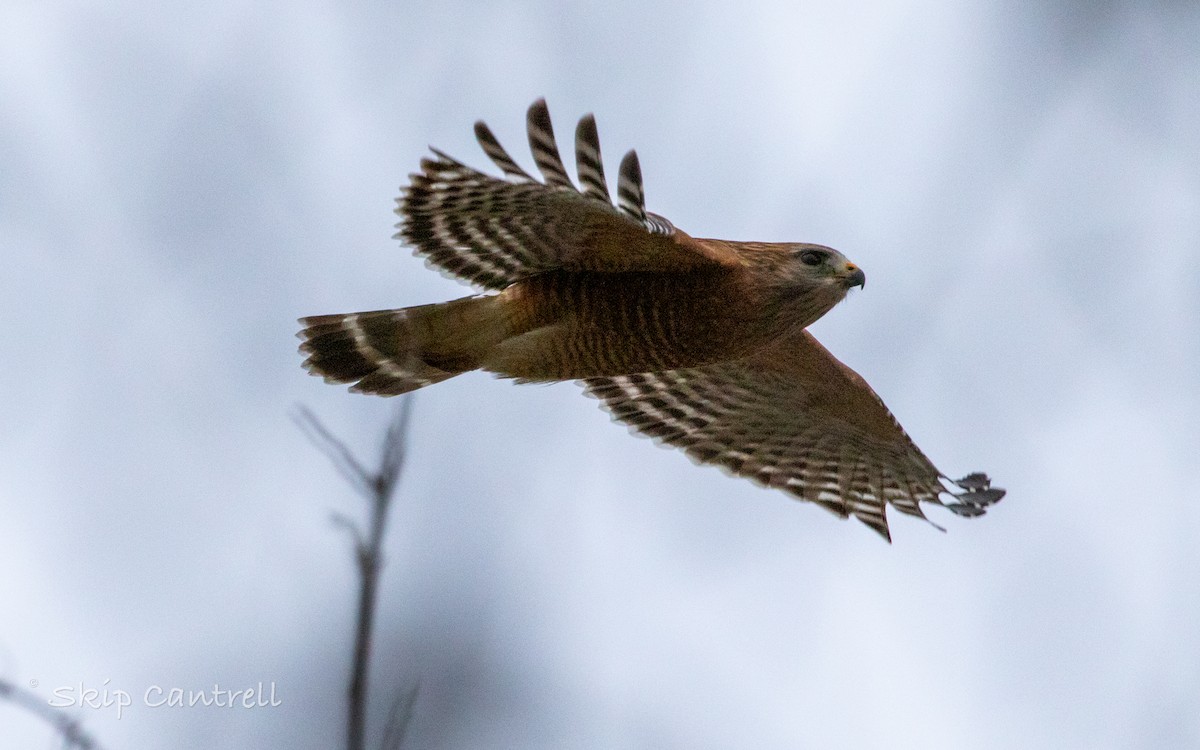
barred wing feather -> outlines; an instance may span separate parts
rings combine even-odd
[[[621,163],[616,206],[611,201],[605,181],[595,118],[585,115],[576,131],[576,163],[582,190],[575,188],[561,160],[545,101],[540,99],[531,106],[526,120],[533,159],[545,181],[538,181],[516,163],[483,121],[474,126],[478,142],[504,175],[502,179],[480,172],[435,149],[398,200],[398,238],[412,245],[430,264],[462,280],[488,289],[502,289],[522,278],[549,270],[612,272],[631,271],[680,271],[703,266],[737,264],[737,258],[729,250],[694,239],[674,227],[668,220],[645,210],[643,185],[636,155],[632,150]]]
[[[853,516],[891,540],[884,508],[889,504],[901,512],[924,518],[920,503],[942,504],[961,516],[978,516],[1005,494],[980,473],[952,482],[955,492],[942,483],[945,478],[911,440],[871,388],[855,372],[836,359],[806,331],[799,331],[749,358],[701,367],[614,377],[593,378],[583,381],[589,394],[601,399],[614,418],[667,445],[678,447],[699,463],[715,464],[735,474],[817,504],[842,517]],[[953,501],[942,501],[942,494],[952,495]]]

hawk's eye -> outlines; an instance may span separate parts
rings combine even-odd
[[[809,266],[818,266],[823,262],[825,255],[820,252],[812,250],[807,250],[800,253],[800,258],[803,263]]]

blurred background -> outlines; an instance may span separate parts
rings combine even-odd
[[[925,452],[949,476],[985,469],[1010,495],[981,520],[930,510],[949,533],[894,513],[892,546],[866,528],[630,437],[573,384],[521,387],[474,373],[420,392],[414,404],[409,457],[389,533],[373,672],[377,729],[396,691],[420,684],[407,747],[1175,748],[1200,746],[1200,518],[1195,482],[1200,428],[1200,5],[1180,2],[611,2],[594,11],[558,2],[15,2],[0,6],[0,514],[0,677],[50,699],[55,689],[129,692],[134,706],[68,709],[106,748],[341,747],[356,584],[347,536],[329,523],[331,511],[359,516],[364,506],[288,416],[303,403],[369,462],[397,405],[307,377],[296,351],[296,317],[426,303],[468,294],[393,242],[393,199],[430,144],[491,170],[470,129],[482,117],[525,166],[524,109],[545,95],[562,136],[584,112],[596,112],[610,176],[625,149],[639,149],[650,207],[695,236],[820,242],[840,248],[871,280],[813,328],[819,339],[872,384]],[[239,689],[274,682],[278,707],[147,707],[147,688]],[[27,713],[0,703],[0,749],[55,746],[50,729]]]

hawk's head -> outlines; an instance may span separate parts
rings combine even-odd
[[[770,254],[774,261],[770,272],[781,310],[791,323],[807,327],[843,300],[851,287],[865,285],[865,273],[837,250],[821,245],[802,243],[791,243],[777,246],[777,252]]]
[[[820,245],[804,243],[795,243],[789,246],[789,256],[788,273],[797,284],[804,287],[828,287],[840,292],[839,301],[852,286],[864,287],[865,283],[865,274],[860,268],[851,262],[840,252],[832,248]]]

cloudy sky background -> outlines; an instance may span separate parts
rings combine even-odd
[[[651,207],[695,236],[822,242],[844,250],[871,281],[813,328],[821,340],[870,381],[925,451],[949,475],[986,469],[1010,496],[979,521],[933,513],[948,532],[899,516],[890,547],[869,530],[631,438],[571,384],[522,388],[473,373],[422,392],[415,402],[410,458],[389,538],[375,667],[377,728],[394,690],[421,681],[409,747],[675,747],[1168,748],[1200,746],[1200,428],[1200,6],[1186,3],[610,3],[592,13],[544,3],[17,3],[0,7],[0,315],[5,323],[0,393],[0,675],[48,699],[55,687],[128,690],[134,707],[72,710],[107,748],[336,747],[341,741],[355,579],[345,537],[329,525],[329,512],[360,513],[361,504],[287,417],[301,403],[370,458],[396,403],[354,395],[303,374],[295,348],[295,317],[430,302],[466,294],[392,241],[392,199],[429,144],[484,167],[470,124],[483,117],[524,164],[524,108],[545,95],[561,134],[594,110],[608,161],[637,146]],[[139,699],[148,686],[233,689],[275,681],[280,708],[148,708]],[[26,714],[0,705],[0,749],[51,746],[49,730]]]

